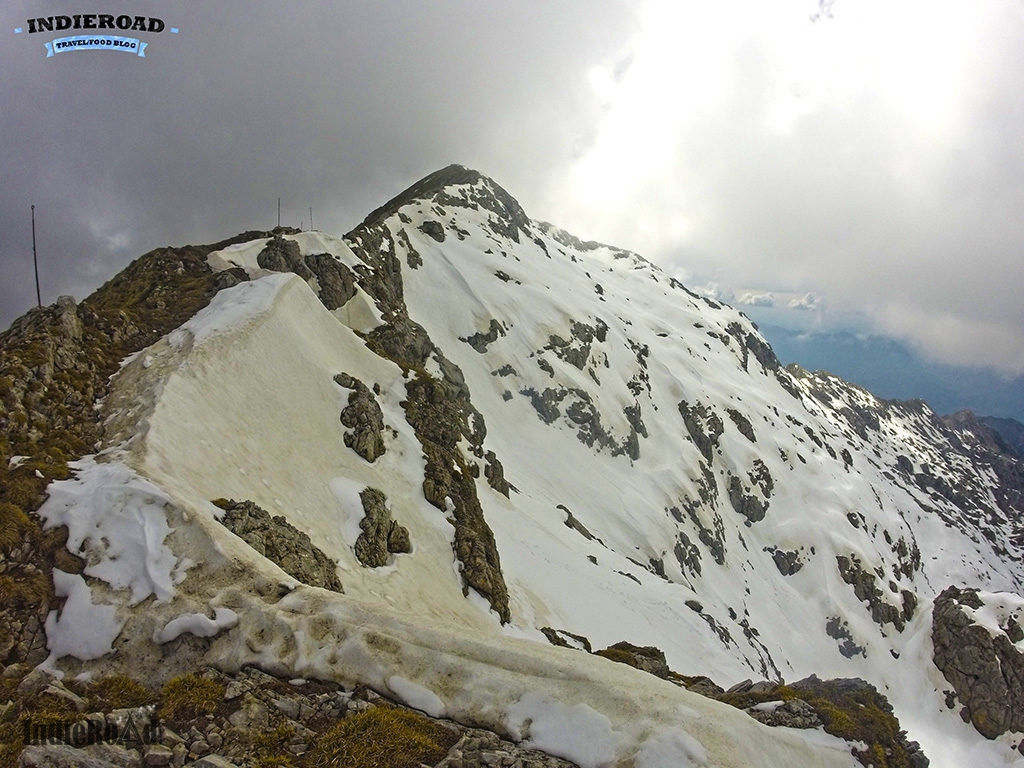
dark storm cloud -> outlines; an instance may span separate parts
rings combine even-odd
[[[425,174],[453,161],[478,167],[513,188],[568,164],[591,139],[597,108],[584,84],[588,68],[615,55],[632,22],[627,2],[281,2],[238,0],[200,3],[93,0],[73,12],[142,13],[163,19],[168,29],[158,35],[137,34],[150,43],[144,59],[122,53],[87,51],[45,56],[43,35],[12,34],[30,18],[69,12],[63,4],[34,0],[3,5],[0,55],[0,134],[3,138],[0,179],[0,328],[34,304],[28,207],[35,203],[44,304],[67,292],[81,298],[138,254],[161,245],[213,241],[249,228],[274,226],[278,195],[283,199],[282,223],[298,226],[313,210],[316,227],[344,232],[380,203]]]
[[[1024,5],[933,0],[766,3],[756,0],[717,4],[694,0],[441,0],[437,2],[233,0],[86,0],[78,10],[159,16],[182,32],[150,35],[146,59],[120,53],[74,52],[47,59],[39,35],[12,34],[28,18],[68,9],[52,0],[14,0],[0,9],[0,328],[34,304],[28,205],[37,204],[44,303],[66,292],[81,298],[134,257],[156,246],[215,240],[275,224],[280,195],[285,225],[307,223],[311,206],[317,228],[344,233],[376,206],[427,173],[455,161],[478,168],[509,189],[531,213],[583,236],[633,248],[673,270],[734,292],[814,294],[833,316],[868,316],[872,330],[899,337],[938,360],[1024,372],[1024,306],[1020,301],[1024,210]]]

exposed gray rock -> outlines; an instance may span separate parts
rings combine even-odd
[[[713,457],[713,452],[724,429],[723,421],[718,415],[699,402],[691,407],[686,401],[680,401],[678,408],[690,436],[706,460],[710,463]]]
[[[580,650],[584,650],[589,653],[593,651],[589,639],[584,636],[563,630],[559,630],[551,627],[541,627],[540,630],[545,636],[551,644],[559,647],[572,648]]]
[[[38,744],[28,746],[23,750],[17,762],[18,768],[138,768],[143,764],[138,754],[112,745],[104,745],[104,749],[87,748],[80,750],[66,744]],[[114,755],[115,750],[126,755]]]
[[[728,488],[729,500],[735,511],[745,517],[747,526],[764,518],[767,506],[763,500],[749,493],[744,487],[739,477],[730,474]]]
[[[348,268],[332,255],[327,253],[306,255],[304,262],[317,278],[320,300],[328,310],[333,310],[343,306],[356,294],[356,277]]]
[[[465,593],[471,586],[486,597],[503,622],[510,621],[507,590],[501,570],[500,559],[493,533],[485,519],[476,488],[474,473],[479,474],[479,467],[466,461],[457,443],[466,437],[478,457],[484,453],[482,447],[485,431],[482,416],[451,382],[437,379],[423,372],[406,382],[407,399],[403,402],[407,420],[414,429],[421,444],[426,460],[423,488],[424,497],[439,510],[448,511],[450,501],[455,529],[455,553],[460,563]]]
[[[511,487],[510,483],[504,478],[504,467],[493,451],[489,450],[484,454],[485,464],[484,475],[490,486],[495,490],[508,498],[510,493]]]
[[[485,353],[487,350],[487,346],[495,341],[501,336],[505,336],[505,328],[497,319],[491,318],[487,332],[478,332],[464,338],[459,339],[467,343],[480,353]]]
[[[346,446],[351,448],[366,460],[371,463],[384,454],[386,449],[383,437],[384,424],[382,411],[373,394],[361,381],[346,373],[338,373],[333,380],[344,388],[352,390],[348,398],[347,406],[342,410],[340,418],[343,425],[350,429],[344,435],[343,439]]]
[[[916,596],[907,590],[901,591],[902,607],[894,606],[883,598],[883,592],[876,586],[877,575],[864,569],[856,555],[852,554],[849,556],[837,555],[836,559],[839,572],[844,581],[853,587],[857,598],[868,605],[873,620],[880,626],[890,622],[898,631],[902,632],[906,623],[913,617],[917,603]]]
[[[840,652],[844,657],[850,658],[858,654],[866,658],[866,649],[856,643],[846,621],[843,620],[838,617],[831,617],[827,620],[825,630],[827,635],[838,641],[838,647]]]
[[[570,510],[562,504],[557,504],[556,508],[566,513],[566,519],[562,522],[569,528],[576,531],[588,540],[595,540],[599,541],[584,525],[575,518]]]
[[[788,551],[775,548],[770,549],[775,564],[780,573],[784,576],[789,576],[793,575],[801,570],[803,566],[803,562],[798,551]]]
[[[269,559],[295,578],[304,583],[338,592],[343,592],[336,565],[318,548],[313,545],[308,535],[294,527],[282,516],[271,517],[269,513],[251,501],[240,501],[219,499],[214,502],[225,512],[220,522],[262,555]]]
[[[974,622],[964,609],[983,607],[976,589],[959,589],[951,585],[936,598],[933,609],[932,641],[934,662],[952,686],[966,710],[966,715],[980,734],[992,739],[1008,731],[1024,731],[1024,654],[1015,648],[1013,638],[1024,639],[1024,633],[1018,623],[1011,620],[996,636]]]
[[[605,649],[597,651],[595,653],[617,662],[624,663],[663,679],[667,679],[670,671],[665,658],[664,652],[654,646],[636,646],[626,641],[621,641]]]
[[[392,519],[385,494],[376,488],[366,488],[359,494],[364,510],[364,516],[360,523],[361,532],[355,543],[355,553],[360,562],[369,567],[380,567],[389,563],[389,554],[411,552],[411,546],[408,530]]]
[[[443,225],[439,222],[432,220],[428,220],[423,222],[422,222],[418,228],[423,232],[439,243],[445,242],[445,233]]]
[[[293,240],[289,240],[277,235],[268,241],[265,247],[257,256],[257,264],[262,268],[279,272],[293,272],[307,281],[314,276],[312,271],[305,263],[300,254],[299,244]]]
[[[771,708],[763,708],[751,707],[746,710],[753,718],[766,725],[799,728],[803,729],[820,727],[822,722],[814,708],[802,699],[791,699]]]
[[[729,408],[727,414],[740,432],[749,440],[753,443],[756,443],[756,437],[751,424],[747,418],[741,413],[735,409]]]

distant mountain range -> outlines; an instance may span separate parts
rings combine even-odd
[[[949,414],[966,408],[980,415],[1024,422],[1024,376],[1003,377],[989,370],[945,365],[928,361],[907,345],[886,336],[861,334],[843,330],[816,332],[797,330],[759,321],[757,307],[744,307],[744,311],[754,320],[783,363],[795,362],[810,370],[825,370],[868,389],[877,396],[890,399],[924,399],[936,413]]]

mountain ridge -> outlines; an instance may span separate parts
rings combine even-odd
[[[834,672],[869,669],[877,684],[910,681],[894,652],[930,664],[920,644],[935,580],[959,573],[984,587],[1021,590],[1019,496],[995,494],[987,469],[973,464],[989,449],[945,426],[922,403],[888,404],[830,377],[782,368],[750,322],[733,309],[697,297],[634,253],[577,239],[529,220],[507,192],[477,173],[454,165],[428,177],[376,211],[344,238],[300,232],[269,233],[205,252],[223,289],[212,303],[124,365],[105,404],[105,450],[154,484],[183,519],[204,520],[202,536],[218,537],[212,498],[246,498],[292,521],[340,566],[347,598],[381,605],[383,584],[408,614],[425,621],[417,579],[436,585],[429,597],[454,625],[490,638],[501,624],[537,632],[545,621],[601,643],[624,639],[664,647],[674,669],[699,655],[716,678],[737,680],[746,670],[776,681],[800,672],[799,649]],[[380,577],[351,555],[366,507],[352,484],[384,488],[392,517],[412,535],[412,554],[391,553]],[[239,623],[212,621],[207,659],[251,658],[239,641],[270,649],[245,627],[265,612],[237,593],[229,604]],[[359,439],[340,438],[351,391],[378,405],[385,453],[372,461],[347,453]],[[480,717],[437,679],[423,672],[411,698],[433,710]],[[191,576],[168,590],[199,610],[228,600],[213,575],[199,592]],[[305,442],[318,447],[301,482],[268,457]],[[234,543],[225,550],[234,573],[268,572],[250,551]],[[241,438],[245,464],[226,462],[219,447],[230,434]],[[952,554],[937,565],[928,563],[937,533],[952,541]],[[215,396],[242,372],[263,388]],[[407,684],[376,677],[375,687],[409,701]],[[835,539],[798,512],[812,505]],[[81,470],[99,492],[110,480],[87,466]],[[320,508],[345,518],[341,540]],[[516,707],[549,712],[524,691]],[[265,370],[268,359],[288,366],[292,379]],[[832,605],[806,589],[826,581]],[[941,697],[919,680],[908,694]],[[131,642],[141,649],[152,642],[144,632]],[[796,631],[807,635],[805,644],[785,640]]]

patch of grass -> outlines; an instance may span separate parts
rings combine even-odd
[[[260,733],[255,740],[255,745],[260,752],[268,757],[283,755],[288,745],[296,733],[294,727],[286,724],[280,724],[271,730]]]
[[[141,706],[155,702],[157,698],[155,694],[127,675],[121,674],[116,674],[96,680],[88,685],[85,693],[91,711],[107,711]]]
[[[634,655],[620,649],[614,648],[606,648],[594,652],[594,654],[610,660],[630,666],[635,668],[639,668]]]
[[[16,722],[0,723],[0,768],[17,768],[18,758],[23,748],[23,732]]]
[[[0,506],[0,552],[8,552],[22,542],[27,535],[33,534],[37,535],[39,531],[38,527],[21,508],[8,501],[1,501]]]
[[[308,756],[307,764],[325,768],[416,768],[422,763],[433,765],[442,760],[457,739],[453,733],[418,713],[402,709],[379,706],[364,711],[341,721],[318,739]]]
[[[768,701],[788,701],[802,697],[787,685],[778,685],[763,691],[747,691],[736,693],[725,693],[719,696],[719,700],[741,709],[746,709]]]
[[[30,573],[17,575],[6,574],[0,575],[0,604],[9,607],[33,607],[49,601],[52,596],[52,583],[49,576],[39,571],[35,571]]]
[[[259,757],[253,764],[253,768],[294,768],[294,764],[292,763],[291,759],[282,755]]]
[[[212,714],[224,698],[225,686],[215,681],[192,674],[187,674],[173,679],[166,684],[162,691],[162,703],[158,714],[168,719],[191,719],[203,714]]]

